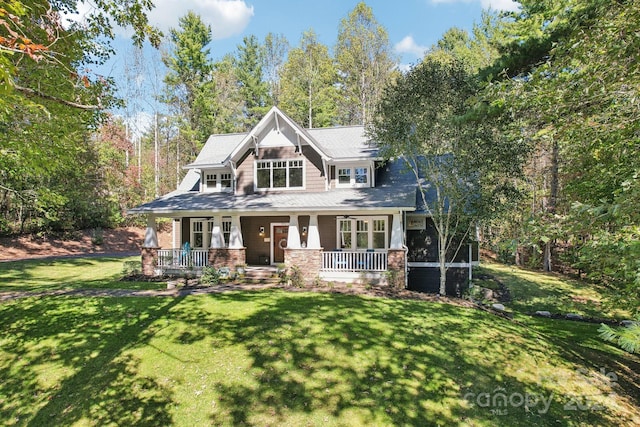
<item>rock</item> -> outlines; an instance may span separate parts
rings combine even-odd
[[[168,290],[175,289],[177,285],[177,282],[175,281],[171,281],[167,282],[167,288]]]
[[[620,325],[626,327],[630,327],[637,323],[636,321],[632,320],[622,320],[620,323]]]
[[[583,316],[579,314],[575,313],[569,313],[565,315],[565,318],[571,320],[582,320],[583,318]]]
[[[545,317],[551,317],[551,313],[548,311],[537,311],[536,310],[535,315]]]
[[[491,307],[496,310],[501,311],[505,311],[505,306],[503,304],[495,303],[491,305]]]

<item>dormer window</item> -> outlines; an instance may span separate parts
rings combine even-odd
[[[221,173],[207,172],[203,174],[203,180],[202,191],[209,192],[215,192],[232,191],[232,183],[233,181],[231,173]]]
[[[348,167],[337,167],[337,172],[336,174],[337,178],[336,187],[370,187],[370,170],[368,166],[350,166]]]

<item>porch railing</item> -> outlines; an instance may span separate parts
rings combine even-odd
[[[161,268],[182,269],[186,269],[201,268],[208,265],[208,250],[194,250],[186,251],[183,249],[158,249],[158,262],[157,266]]]
[[[322,253],[322,271],[329,271],[352,272],[367,271],[378,271],[382,272],[387,270],[387,251],[326,251]]]

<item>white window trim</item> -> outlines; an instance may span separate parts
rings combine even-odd
[[[353,164],[343,165],[335,164],[335,184],[336,188],[366,188],[372,186],[372,168],[370,164]],[[339,178],[339,173],[338,173],[340,169],[350,169],[350,183],[340,183]],[[367,183],[356,183],[356,169],[365,169],[366,171]]]
[[[232,171],[225,170],[203,170],[201,173],[201,192],[233,192],[234,180],[233,174],[230,172]],[[228,175],[230,178],[230,187],[222,187],[222,175]],[[209,187],[207,177],[209,175],[213,175],[215,178],[215,185]]]
[[[254,191],[258,192],[263,191],[283,191],[300,190],[306,188],[306,162],[301,158],[289,158],[287,159],[258,159],[254,160]],[[302,186],[298,187],[289,187],[289,162],[293,161],[300,161],[302,164]],[[286,162],[286,187],[273,187],[273,164],[277,162]],[[262,162],[266,162],[270,163],[270,187],[258,187],[258,163]]]
[[[336,241],[339,248],[341,245],[341,232],[340,225],[341,221],[351,221],[351,231],[350,229],[352,248],[343,248],[346,250],[366,251],[367,249],[382,250],[387,250],[389,247],[389,229],[388,227],[389,221],[387,216],[360,216],[356,217],[350,217],[346,218],[340,217],[336,217]],[[358,248],[353,246],[357,246],[357,222],[358,220],[368,221],[369,223],[367,231],[368,235],[368,244],[367,248]],[[380,220],[384,221],[384,248],[373,248],[373,242],[374,231],[373,222],[374,220]]]
[[[207,222],[208,222],[206,218],[191,218],[190,223],[190,239],[189,241],[192,249],[208,249],[209,245],[210,237],[210,233],[207,232],[208,228]],[[194,245],[196,232],[194,229],[196,223],[202,223],[202,230],[198,232],[203,234],[202,238],[203,247],[198,247]]]

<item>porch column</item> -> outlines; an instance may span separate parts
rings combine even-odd
[[[175,217],[172,221],[172,248],[180,248],[181,246],[180,240],[181,238],[181,220]]]
[[[287,249],[301,249],[301,244],[298,223],[298,215],[291,215],[289,223],[288,232]]]
[[[157,248],[159,247],[158,243],[156,223],[155,216],[150,214],[147,217],[147,226],[143,243],[143,247],[148,248]]]
[[[224,248],[225,246],[224,240],[224,236],[222,232],[221,223],[221,216],[216,216],[212,218],[213,224],[212,230],[210,238],[210,248]]]
[[[401,213],[393,214],[392,230],[391,234],[390,249],[403,249],[403,232],[402,217]]]
[[[154,276],[157,263],[159,246],[158,243],[155,216],[150,214],[147,217],[147,226],[143,244],[141,250],[141,266],[143,275],[148,276]]]
[[[235,248],[235,249],[244,247],[242,237],[240,220],[239,215],[233,215],[231,218],[231,225],[229,243],[229,248]]]
[[[318,225],[318,215],[310,215],[308,231],[307,244],[307,248],[312,249],[321,249],[320,243],[320,239]]]

